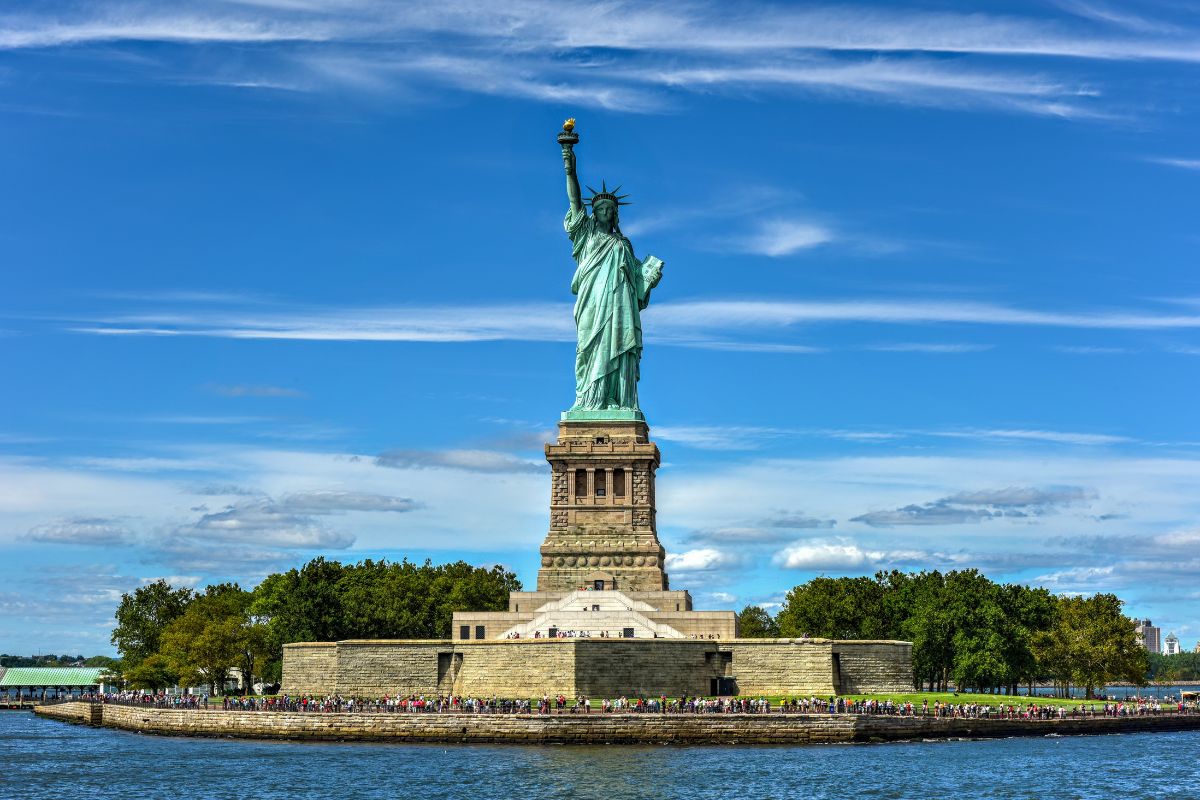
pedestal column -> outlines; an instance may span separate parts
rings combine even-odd
[[[545,453],[552,467],[550,529],[541,549],[542,563],[538,575],[537,591],[568,591],[592,587],[598,579],[614,583],[605,587],[622,591],[649,592],[669,590],[668,578],[662,567],[665,553],[656,533],[654,482],[660,459],[659,447],[649,439],[648,426],[641,420],[564,420],[559,423],[558,442],[546,445]],[[624,495],[616,495],[614,483],[616,469],[624,470]],[[584,470],[587,477],[586,492],[578,494],[576,470]],[[604,497],[596,497],[597,475],[604,475]]]

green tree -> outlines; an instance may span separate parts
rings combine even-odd
[[[1194,681],[1200,679],[1200,652],[1182,652],[1176,655],[1154,654],[1148,654],[1149,670],[1148,678],[1158,683],[1163,675],[1170,674],[1172,681]]]
[[[1040,632],[1049,630],[1053,624],[1057,607],[1055,599],[1045,588],[1033,588],[1017,584],[1001,586],[1000,601],[1009,623],[1005,644],[1005,659],[1008,664],[1011,677],[1008,686],[1009,693],[1015,693],[1019,683],[1031,684],[1047,676],[1039,663],[1036,653],[1035,643]]]
[[[154,654],[143,660],[131,668],[123,672],[122,677],[127,686],[134,689],[148,689],[156,692],[177,685],[180,676],[171,666],[166,657],[160,654]]]
[[[982,691],[1011,683],[1011,668],[1005,658],[1006,645],[1012,633],[1011,624],[1000,601],[1001,588],[976,569],[947,572],[942,600],[946,605],[946,616],[952,635],[953,657],[951,672],[956,687]]]
[[[84,660],[84,666],[91,667],[101,667],[119,670],[121,662],[117,659],[106,656],[93,656]]]
[[[262,619],[272,629],[272,633],[278,643],[310,641],[334,641],[346,638],[338,583],[346,569],[338,562],[317,558],[300,568],[270,575],[254,590],[251,614]]]
[[[864,577],[852,578],[848,577],[834,578],[818,577],[790,591],[777,618],[781,636],[792,638],[805,635],[835,639],[879,639],[885,636],[882,602],[883,588],[871,578]]]
[[[1137,641],[1133,621],[1121,613],[1122,601],[1113,594],[1097,594],[1091,597],[1063,597],[1058,599],[1058,608],[1052,628],[1037,639],[1037,657],[1053,675],[1062,692],[1066,692],[1072,683],[1085,688],[1087,699],[1093,699],[1097,688],[1115,680],[1125,680],[1141,686],[1145,684],[1149,666],[1146,652]]]
[[[747,605],[737,616],[737,629],[739,638],[779,638],[781,629],[775,619],[764,609],[760,606],[754,605]]]
[[[247,646],[246,633],[250,596],[235,584],[222,584],[209,587],[189,605],[183,614],[169,625],[162,635],[161,652],[170,668],[178,674],[181,681],[189,685],[208,685],[214,694],[222,693],[230,667],[244,662]]]
[[[160,579],[124,595],[115,613],[117,624],[111,635],[111,643],[116,645],[124,661],[132,666],[158,652],[163,631],[174,621],[181,616],[196,594],[188,588],[175,589],[164,580]]]
[[[900,638],[913,642],[913,661],[915,685],[927,687],[930,691],[946,689],[954,659],[953,628],[944,602],[945,586],[945,577],[937,570],[930,572],[922,572],[913,576],[910,591],[909,616],[900,623]]]
[[[464,561],[434,566],[429,560],[420,565],[404,560],[397,562],[365,560],[348,566],[318,558],[297,569],[269,576],[255,589],[249,611],[253,620],[266,626],[264,637],[267,655],[260,668],[267,680],[278,679],[283,644],[304,641],[332,641],[351,638],[450,638],[452,616],[455,611],[475,610],[506,611],[509,592],[521,590],[515,574],[500,567],[475,567]]]

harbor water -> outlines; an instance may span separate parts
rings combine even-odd
[[[655,798],[936,798],[1194,798],[1200,795],[1200,732],[926,742],[868,745],[756,746],[472,746],[334,743],[172,738],[71,725],[20,712],[3,712],[0,721],[0,797],[33,800],[68,798],[218,800],[237,798],[308,800],[423,798]]]

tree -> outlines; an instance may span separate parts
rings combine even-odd
[[[1055,598],[1045,588],[1032,588],[1021,585],[1006,585],[1001,588],[1000,602],[1010,623],[1005,643],[1005,659],[1010,666],[1011,678],[1008,687],[1010,693],[1016,693],[1018,683],[1025,682],[1029,684],[1046,676],[1040,666],[1035,651],[1035,640],[1040,632],[1050,629],[1055,618],[1056,606]]]
[[[839,639],[899,638],[911,641],[914,686],[943,691],[952,683],[960,689],[1015,692],[1019,683],[1052,678],[1065,697],[1072,682],[1084,686],[1090,697],[1097,686],[1118,679],[1144,684],[1148,667],[1145,651],[1136,644],[1132,621],[1120,614],[1121,601],[1111,594],[1085,598],[1056,598],[1044,589],[1012,584],[997,584],[974,568],[944,573],[934,571],[915,573],[879,572],[872,578],[816,578],[791,590],[776,620],[782,636],[793,637],[804,634]],[[1154,661],[1155,672],[1185,676],[1184,668],[1194,666],[1187,674],[1200,674],[1200,656],[1188,655],[1196,661],[1175,661],[1178,673],[1169,673],[1165,664]]]
[[[1010,623],[1000,602],[1000,587],[975,569],[950,572],[946,574],[943,600],[952,637],[953,653],[951,673],[956,686],[981,691],[1010,683],[1011,669],[1004,656],[1007,642],[1011,634]]]
[[[1058,609],[1052,628],[1037,640],[1037,654],[1065,691],[1072,682],[1084,688],[1088,699],[1094,699],[1096,688],[1114,680],[1126,680],[1144,686],[1149,666],[1145,651],[1137,641],[1133,622],[1121,613],[1122,601],[1114,595],[1101,593],[1089,598],[1077,597],[1058,598]]]
[[[171,666],[167,659],[162,654],[154,654],[143,660],[132,668],[125,670],[122,676],[126,685],[134,689],[148,689],[156,692],[176,685],[179,679],[179,675]]]
[[[119,670],[120,666],[120,660],[106,656],[93,656],[84,660],[84,666],[91,667],[101,667]]]
[[[214,695],[222,692],[230,667],[245,662],[248,645],[246,634],[250,595],[235,584],[222,584],[207,587],[205,593],[194,600],[180,617],[170,624],[162,635],[161,652],[170,668],[177,672],[181,681],[189,685],[209,685]],[[252,679],[247,674],[247,684]]]
[[[318,558],[297,569],[269,576],[255,589],[249,609],[252,620],[265,625],[265,659],[257,667],[268,680],[278,679],[284,643],[364,638],[450,639],[453,612],[469,610],[501,611],[507,609],[509,592],[521,590],[515,574],[498,565],[490,568],[476,567],[464,561],[434,566],[429,560],[420,565],[404,560],[397,562],[367,560],[350,566]]]
[[[775,619],[764,609],[760,606],[748,605],[737,615],[737,629],[739,638],[778,638],[780,634],[779,626]]]
[[[250,613],[268,623],[276,641],[280,644],[292,642],[315,641],[334,641],[346,638],[343,626],[343,612],[337,584],[346,570],[340,563],[319,557],[296,569],[270,575],[255,589]]]
[[[922,572],[913,576],[908,616],[900,623],[900,638],[913,641],[913,655],[914,679],[917,686],[926,685],[930,691],[945,690],[954,658],[953,631],[944,601],[945,577],[937,570],[930,572]]]
[[[883,587],[868,577],[835,578],[818,577],[790,591],[777,618],[781,635],[790,638],[806,635],[835,639],[873,639],[884,638],[882,606]]]
[[[1182,652],[1178,654],[1169,656],[1164,654],[1148,654],[1149,668],[1149,677],[1158,684],[1164,675],[1170,676],[1170,682],[1179,681],[1192,681],[1200,679],[1200,651],[1195,652]]]
[[[116,645],[124,661],[129,664],[135,664],[158,652],[163,632],[172,622],[181,616],[196,594],[187,588],[175,589],[162,578],[132,592],[124,594],[115,615],[117,624],[111,635],[111,643]]]

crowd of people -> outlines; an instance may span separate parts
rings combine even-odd
[[[546,695],[532,699],[408,695],[371,698],[347,696],[282,695],[259,697],[192,695],[127,691],[118,693],[73,695],[70,699],[167,709],[324,713],[454,713],[477,714],[623,714],[836,714],[947,718],[1047,720],[1088,717],[1120,717],[1171,714],[1200,714],[1200,702],[1166,701],[1150,698],[1116,702],[1081,702],[1072,706],[1036,702],[997,704],[979,702],[897,701],[891,698],[797,697],[773,701],[764,697],[623,697],[595,700],[585,696]]]

